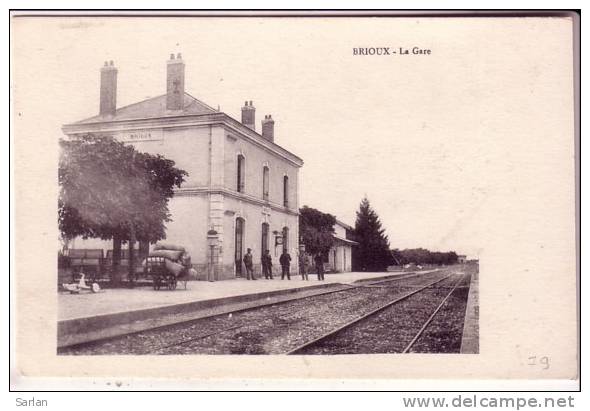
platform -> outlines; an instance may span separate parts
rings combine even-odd
[[[466,308],[463,333],[460,352],[463,354],[479,354],[479,269],[472,275]]]
[[[362,272],[325,274],[325,280],[321,282],[317,280],[317,274],[309,274],[309,281],[303,281],[300,275],[292,275],[290,280],[282,280],[276,277],[272,280],[260,279],[249,281],[241,278],[214,282],[198,281],[189,281],[185,291],[181,285],[175,290],[162,290],[156,291],[147,286],[130,289],[106,289],[98,294],[87,293],[83,294],[72,294],[65,292],[60,292],[58,298],[58,320],[62,320],[150,308],[169,305],[258,293],[280,290],[313,286],[321,284],[340,283],[347,284],[358,280],[402,274],[408,272],[386,272],[370,273]]]
[[[394,277],[408,272],[394,272],[325,274],[325,281],[317,281],[317,275],[310,274],[308,281],[302,280],[300,275],[292,276],[290,281],[276,278],[272,280],[260,279],[253,281],[239,279],[214,282],[192,281],[188,283],[187,289],[165,290],[156,291],[149,287],[140,287],[132,289],[107,289],[97,294],[78,294],[60,293],[58,297],[58,346],[65,346],[128,333],[155,327],[232,311],[291,299],[323,292],[340,287],[346,287],[357,281],[371,278]],[[426,270],[421,273],[431,272],[435,270]]]

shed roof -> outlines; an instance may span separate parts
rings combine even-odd
[[[358,245],[359,243],[355,241],[350,240],[336,235],[333,235],[337,242],[341,242],[350,245]]]

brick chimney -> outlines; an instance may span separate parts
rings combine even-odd
[[[263,119],[262,122],[262,136],[266,139],[272,142],[274,142],[274,121],[271,116],[272,115],[265,115],[264,121]]]
[[[114,65],[112,59],[110,63],[106,61],[101,69],[100,96],[100,103],[99,114],[103,116],[114,116],[116,109],[117,74],[118,72]]]
[[[166,106],[167,110],[182,110],[184,107],[184,70],[185,66],[180,53],[178,53],[176,57],[172,53],[167,63],[167,95]]]
[[[243,107],[242,108],[242,124],[243,124],[253,130],[255,130],[255,108],[252,101],[246,101]]]

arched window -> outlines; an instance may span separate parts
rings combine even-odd
[[[284,195],[283,202],[285,207],[288,207],[289,205],[289,200],[288,202],[289,197],[288,193],[289,187],[289,177],[285,175],[283,179],[283,189]]]
[[[285,226],[282,231],[283,245],[283,252],[288,252],[289,246],[289,228]]]
[[[237,191],[242,193],[244,192],[245,182],[245,158],[242,154],[238,154],[237,159]]]
[[[266,165],[263,168],[263,199],[266,201],[270,200],[269,199],[269,169]]]

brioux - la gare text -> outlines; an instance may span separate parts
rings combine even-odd
[[[358,47],[352,48],[352,54],[356,56],[375,56],[398,55],[432,55],[432,50],[427,48],[423,48],[416,46],[412,47]]]

